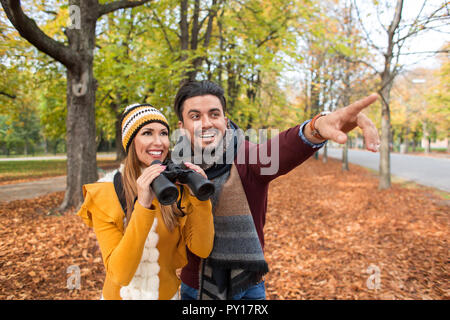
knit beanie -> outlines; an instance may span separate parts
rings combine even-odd
[[[139,130],[144,126],[149,123],[156,122],[163,124],[169,131],[169,125],[167,120],[163,114],[160,111],[149,104],[133,104],[126,107],[123,113],[122,118],[122,144],[127,154],[130,145]]]

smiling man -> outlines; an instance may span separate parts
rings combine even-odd
[[[208,81],[186,83],[180,88],[175,99],[174,107],[179,119],[179,128],[183,129],[186,139],[181,139],[177,145],[190,144],[189,152],[183,149],[183,158],[196,164],[204,169],[209,179],[215,183],[216,191],[212,198],[215,233],[213,250],[207,259],[201,259],[188,251],[188,263],[181,273],[181,299],[265,299],[264,274],[268,272],[268,266],[264,258],[264,236],[263,232],[267,207],[267,200],[269,183],[276,178],[289,172],[311,156],[330,139],[339,143],[345,143],[347,138],[346,133],[358,126],[362,129],[369,150],[376,152],[379,144],[379,137],[375,125],[361,111],[377,99],[376,93],[351,105],[331,113],[320,113],[313,118],[283,132],[262,144],[254,144],[243,138],[242,130],[232,121],[225,116],[226,102],[223,89],[215,83]],[[251,155],[261,155],[262,150],[273,159],[277,159],[277,170],[268,173],[263,170],[269,165],[257,157]],[[214,157],[205,157],[210,152]]]

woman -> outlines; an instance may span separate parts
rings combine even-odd
[[[85,200],[78,214],[90,226],[94,228],[102,255],[106,273],[102,297],[107,299],[179,299],[177,292],[180,282],[175,271],[187,264],[186,247],[199,256],[207,257],[212,249],[214,234],[211,201],[199,201],[190,191],[187,186],[178,186],[181,201],[171,206],[164,206],[160,204],[150,186],[152,182],[166,167],[161,164],[150,165],[155,160],[165,161],[169,153],[169,125],[163,114],[150,105],[137,104],[126,107],[122,118],[122,142],[127,155],[119,171],[122,176],[114,175],[114,182],[111,176],[96,183],[84,185],[83,190]],[[186,162],[189,168],[206,177],[206,173],[199,167]]]

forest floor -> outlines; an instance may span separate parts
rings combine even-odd
[[[350,163],[350,172],[341,172],[341,162],[330,158],[326,164],[312,158],[302,165],[271,183],[265,229],[265,254],[270,270],[265,278],[267,299],[450,299],[449,259],[448,242],[450,238],[449,218],[450,208],[449,195],[411,183],[395,183],[390,190],[378,190],[378,180],[376,174]],[[63,199],[63,191],[32,199],[0,202],[0,299],[99,299],[105,275],[101,257],[94,232],[84,224],[74,211],[55,216],[54,210]],[[78,267],[82,276],[79,288],[73,289],[74,270]]]

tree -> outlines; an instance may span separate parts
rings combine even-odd
[[[150,1],[149,0],[135,1],[119,0],[101,5],[98,0],[68,0],[71,25],[65,31],[67,43],[56,40],[50,37],[39,28],[35,21],[26,15],[22,9],[20,0],[0,0],[7,17],[20,34],[24,38],[39,50],[48,55],[65,66],[67,81],[66,95],[67,111],[66,125],[67,151],[67,185],[64,200],[60,207],[61,210],[81,204],[83,200],[82,191],[82,185],[97,180],[96,150],[95,135],[95,94],[97,87],[97,83],[93,75],[93,63],[96,33],[96,23],[99,18],[118,9],[135,7]]]
[[[365,33],[368,44],[383,60],[383,67],[379,69],[364,59],[358,60],[369,67],[379,76],[380,80],[378,91],[381,97],[382,105],[381,116],[381,137],[380,160],[380,172],[379,189],[386,189],[391,186],[390,167],[390,150],[392,141],[390,101],[393,82],[403,67],[398,61],[403,53],[405,46],[410,39],[428,30],[434,29],[438,29],[449,19],[448,12],[448,2],[445,1],[436,8],[433,8],[430,13],[425,13],[426,1],[423,1],[420,11],[412,21],[407,21],[403,17],[404,0],[397,0],[394,9],[391,7],[391,3],[387,1],[383,3],[379,1],[374,2],[376,12],[375,15],[379,21],[386,40],[384,45],[377,44],[372,37],[367,31],[367,26],[362,22],[369,20],[361,18],[360,8],[354,0],[356,10],[361,27]],[[387,24],[382,23],[384,12],[393,12],[393,14],[389,19]],[[418,52],[421,53],[430,53],[428,52]]]
[[[449,55],[450,43],[448,43],[441,49],[448,52],[441,55],[441,67],[435,74],[439,82],[433,86],[425,96],[427,102],[430,107],[430,112],[434,115],[433,119],[437,130],[437,137],[443,139],[447,138],[447,152],[450,153],[450,138],[449,134],[450,130],[450,59]]]

